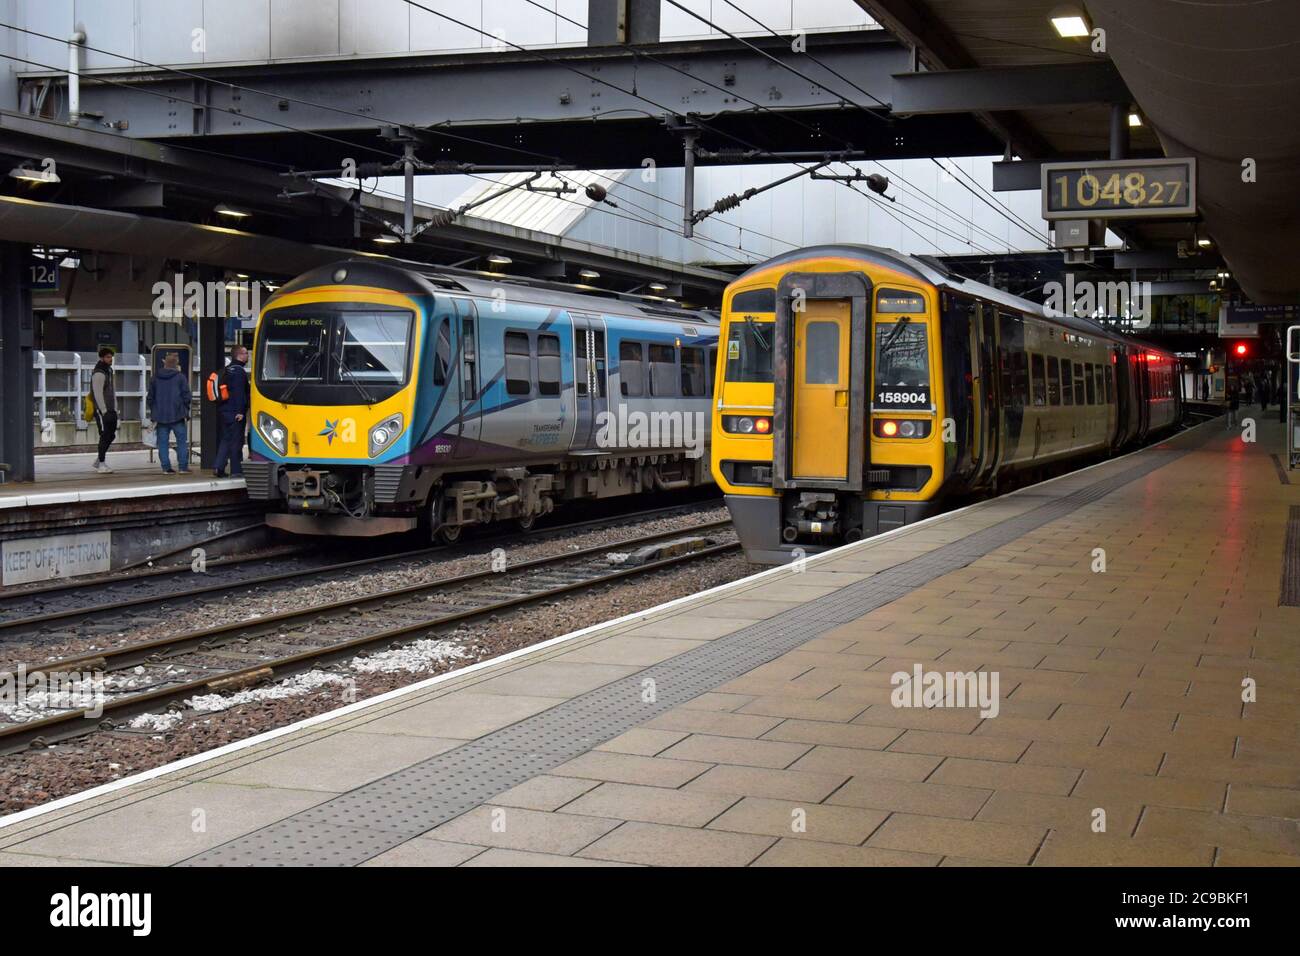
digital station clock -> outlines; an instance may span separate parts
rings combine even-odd
[[[1177,159],[1148,159],[1084,162],[1044,163],[1041,168],[1042,207],[1044,220],[1067,219],[1176,218],[1196,215],[1196,161],[1192,158]]]

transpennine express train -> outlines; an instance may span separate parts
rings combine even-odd
[[[465,527],[509,519],[526,529],[558,503],[709,484],[709,406],[718,335],[717,316],[654,303],[583,294],[550,285],[421,270],[351,259],[314,270],[285,285],[268,301],[259,319],[254,348],[249,462],[243,468],[250,497],[277,502],[267,523],[306,534],[371,535],[403,531],[423,523],[443,541],[455,541]]]
[[[1177,356],[1082,318],[1050,315],[1039,305],[945,271],[939,263],[872,247],[830,244],[793,251],[747,271],[725,290],[713,413],[712,464],[750,562],[775,563],[913,523],[934,513],[950,496],[1004,486],[1055,466],[1111,455],[1175,426],[1182,417]]]

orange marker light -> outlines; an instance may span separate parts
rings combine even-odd
[[[896,422],[892,421],[885,421],[882,425],[882,431],[885,436],[890,437],[895,436],[898,430],[898,426]]]
[[[769,432],[771,428],[770,420],[765,418],[760,418],[755,420],[755,432],[761,434],[765,434]]]

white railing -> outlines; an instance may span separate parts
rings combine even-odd
[[[33,408],[37,447],[46,447],[81,444],[96,440],[96,436],[84,434],[91,430],[82,418],[82,400],[90,392],[91,376],[98,359],[95,353],[47,350],[34,352],[35,389]],[[119,353],[114,356],[113,379],[118,404],[121,440],[138,442],[140,435],[140,422],[144,414],[150,373],[149,355],[137,353]],[[199,375],[196,363],[191,372],[191,389],[196,405],[199,397]]]

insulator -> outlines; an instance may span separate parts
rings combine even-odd
[[[459,215],[458,211],[451,209],[436,210],[430,217],[430,226],[439,228],[451,225]]]
[[[607,190],[602,186],[595,183],[591,183],[586,186],[584,191],[587,198],[597,202],[604,202],[607,196]]]

